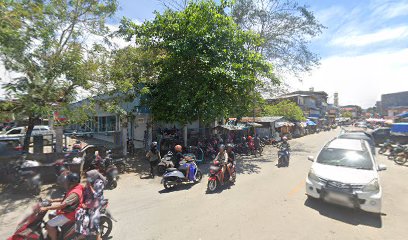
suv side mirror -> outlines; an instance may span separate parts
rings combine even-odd
[[[382,164],[379,164],[378,167],[378,171],[383,171],[387,169],[386,165]]]
[[[312,156],[308,156],[307,160],[308,159],[310,161],[314,162],[314,157]]]

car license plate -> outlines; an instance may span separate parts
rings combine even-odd
[[[339,202],[344,203],[348,203],[349,201],[349,197],[346,195],[340,193],[334,192],[328,192],[325,198],[327,199],[325,200]]]

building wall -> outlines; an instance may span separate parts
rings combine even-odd
[[[400,92],[388,94],[384,94],[381,96],[382,114],[387,115],[388,113],[388,109],[392,107],[408,106],[408,91],[404,91],[406,92]]]

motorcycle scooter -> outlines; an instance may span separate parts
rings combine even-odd
[[[18,225],[15,232],[11,237],[7,238],[7,240],[32,240],[30,239],[46,240],[48,239],[47,235],[44,230],[45,230],[45,223],[44,218],[48,212],[39,212],[40,207],[46,207],[51,205],[51,201],[39,199],[39,201],[33,208],[32,213],[23,219]],[[113,223],[112,221],[116,221],[111,215],[107,208],[108,206],[108,200],[106,200],[102,207],[100,211],[100,231],[102,239],[107,239],[112,231]],[[58,240],[65,240],[88,239],[75,232],[75,222],[69,222],[62,227],[58,229]],[[49,219],[56,216],[53,214],[49,214]]]
[[[214,161],[212,165],[210,167],[209,177],[208,181],[207,188],[209,192],[213,192],[217,189],[220,184],[221,186],[221,181],[222,167],[223,167],[225,163],[221,163],[218,161]],[[236,179],[236,173],[235,164],[234,164],[231,169],[231,177],[230,175],[228,171],[228,169],[224,174],[224,184],[228,181],[232,183],[235,183]]]
[[[162,183],[165,189],[171,189],[178,185],[189,183],[191,182],[185,178],[185,173],[176,168],[167,168],[163,176]],[[195,161],[195,158],[191,158],[191,159],[186,162],[192,164],[193,164],[195,170],[194,175],[194,183],[197,183],[201,181],[202,177],[202,173],[200,169],[198,167]],[[184,164],[182,161],[180,165]]]
[[[278,152],[278,167],[283,167],[281,166],[288,167],[289,165],[289,163],[290,153],[288,148],[285,148],[281,147]]]

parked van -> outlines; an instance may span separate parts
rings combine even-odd
[[[48,144],[52,143],[55,138],[55,132],[48,127],[50,126],[42,125],[36,125],[38,126],[34,126],[31,136],[37,136],[42,135],[45,143]],[[18,139],[22,144],[27,130],[27,127],[16,127],[11,129],[4,134],[0,135],[0,139],[9,139],[13,140]],[[31,139],[31,143],[33,141],[32,137]]]

